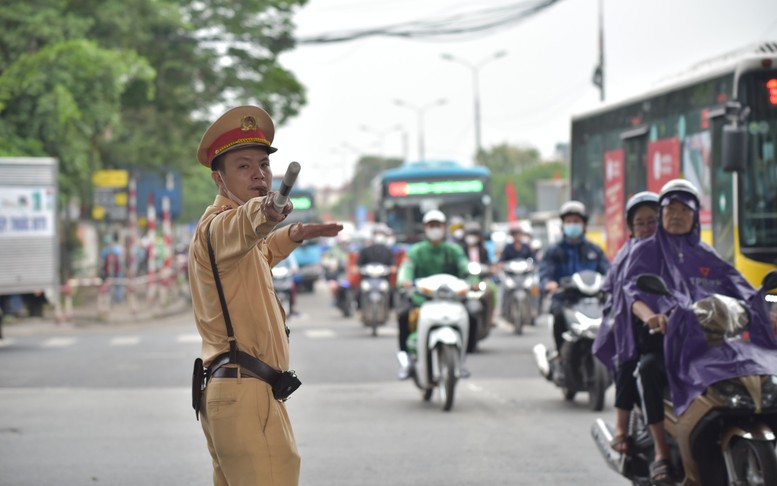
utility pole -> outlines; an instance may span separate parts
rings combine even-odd
[[[425,112],[434,107],[443,105],[448,102],[446,99],[442,98],[431,103],[419,107],[402,100],[397,99],[394,101],[396,105],[408,108],[416,112],[418,119],[418,144],[419,160],[425,160],[425,146],[424,123],[424,116]]]
[[[474,64],[450,54],[442,54],[441,56],[443,59],[459,63],[470,69],[472,75],[473,83],[474,114],[476,153],[475,158],[478,158],[482,151],[482,138],[481,115],[480,93],[479,86],[479,71],[485,64],[505,56],[507,51],[499,51],[475,64]]]
[[[604,34],[603,11],[603,0],[599,0],[599,37],[598,35],[599,43],[599,60],[593,75],[593,84],[599,88],[600,92],[600,101],[605,101],[605,67],[604,44]]]

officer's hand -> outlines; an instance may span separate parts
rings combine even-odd
[[[558,288],[558,282],[554,281],[550,281],[546,283],[545,288],[545,289],[547,293],[551,293],[555,292]]]
[[[289,213],[294,209],[290,199],[280,212],[275,208],[274,199],[276,192],[269,192],[265,198],[264,202],[262,204],[261,210],[267,220],[274,223],[278,223],[284,220]]]
[[[403,282],[402,283],[402,287],[406,289],[407,289],[413,286],[413,282],[411,280],[407,280]]]
[[[289,234],[292,240],[296,242],[300,242],[311,239],[321,237],[334,237],[343,229],[343,225],[335,223],[307,224],[300,223],[292,226]]]

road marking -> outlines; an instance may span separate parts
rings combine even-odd
[[[193,333],[183,334],[177,336],[176,341],[178,343],[197,343],[201,342],[201,338],[199,334]]]
[[[109,346],[131,346],[136,345],[140,343],[140,336],[119,336],[112,338],[109,342]]]
[[[306,337],[314,339],[328,339],[336,337],[336,333],[332,330],[328,329],[311,329],[304,332]]]
[[[398,336],[398,329],[395,327],[379,327],[378,330],[378,335],[381,336]]]
[[[0,339],[0,348],[9,346],[13,344],[14,342],[15,341],[11,338],[3,338],[5,339]]]
[[[53,337],[55,338],[50,338],[43,342],[41,346],[44,348],[62,348],[70,346],[74,344],[78,340],[73,337]]]

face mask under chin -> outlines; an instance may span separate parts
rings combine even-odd
[[[226,191],[228,198],[239,205],[242,205],[246,203],[240,199],[230,191],[224,179],[223,175],[219,172],[219,176]]]

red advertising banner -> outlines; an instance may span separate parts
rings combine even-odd
[[[605,193],[604,202],[606,243],[607,247],[606,254],[611,261],[627,238],[625,227],[624,210],[625,203],[624,198],[624,152],[621,148],[604,153],[604,189]]]
[[[648,143],[647,152],[647,190],[658,193],[666,182],[679,177],[680,161],[680,142],[678,137],[659,140]]]

